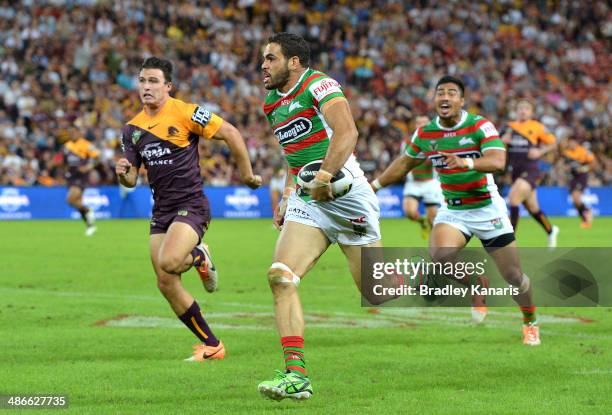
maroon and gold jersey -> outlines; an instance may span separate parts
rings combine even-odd
[[[562,153],[567,162],[570,169],[570,173],[574,175],[588,173],[591,164],[594,160],[594,155],[581,145],[577,145],[574,149],[566,148]]]
[[[68,171],[72,174],[79,174],[79,168],[85,166],[91,158],[97,158],[99,154],[98,150],[94,146],[91,142],[84,138],[79,138],[75,141],[69,141],[64,144],[65,160],[68,167]]]
[[[537,164],[537,160],[531,160],[526,156],[531,148],[537,148],[541,145],[548,145],[556,143],[555,137],[547,131],[546,127],[540,122],[533,120],[527,120],[525,121],[513,121],[508,123],[508,128],[511,129],[511,137],[507,147],[508,155],[508,163],[512,166],[518,166],[532,163]],[[502,136],[506,133],[503,130]]]
[[[173,207],[189,200],[202,197],[202,181],[200,173],[198,146],[199,137],[212,138],[222,125],[223,119],[200,106],[170,97],[155,116],[150,116],[143,110],[125,125],[122,132],[122,144],[126,159],[138,169],[142,164],[146,169],[156,208]]]

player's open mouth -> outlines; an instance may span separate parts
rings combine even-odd
[[[440,110],[445,113],[451,110],[451,105],[447,103],[443,103],[439,105]]]
[[[267,82],[269,81],[271,77],[270,74],[266,73],[264,73],[263,82]]]
[[[143,98],[148,98],[146,97],[153,98],[153,95],[149,94],[145,94],[144,93]]]

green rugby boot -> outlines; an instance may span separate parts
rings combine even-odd
[[[312,385],[308,377],[297,374],[292,372],[286,373],[277,370],[276,376],[271,380],[262,382],[258,385],[258,389],[262,396],[270,399],[279,401],[285,398],[289,398],[297,400],[305,400],[311,397],[313,393]]]

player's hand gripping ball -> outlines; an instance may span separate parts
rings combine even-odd
[[[332,177],[330,183],[334,198],[337,198],[346,195],[351,189],[354,179],[352,173],[347,168],[343,167]],[[322,164],[322,160],[316,160],[305,165],[301,168],[297,175],[298,184],[307,195],[314,186],[313,181]]]

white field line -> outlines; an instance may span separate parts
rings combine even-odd
[[[597,369],[585,369],[578,371],[570,372],[574,375],[612,375],[612,369],[609,368],[605,369],[599,368],[595,368]]]
[[[274,330],[273,313],[254,313],[249,317],[266,318],[269,323],[268,325],[251,322],[236,323],[231,321],[243,319],[246,320],[245,313],[219,312],[208,312],[205,316],[215,322],[214,324],[215,328],[220,328],[252,330]],[[334,317],[327,319],[318,316],[314,316],[306,314],[305,319],[309,327],[316,328],[365,328],[398,327],[397,323],[387,320],[350,320]],[[105,322],[104,326],[115,327],[146,328],[183,328],[182,323],[175,318],[150,316],[129,316],[121,318],[113,319]]]
[[[471,325],[468,308],[385,308],[378,309],[379,314],[370,314],[363,311],[359,313],[354,313],[338,311],[311,310],[307,317],[307,321],[311,327],[350,328],[402,327],[402,325],[420,323],[450,325]],[[119,301],[126,300],[159,302],[164,300],[159,296],[131,295],[47,290],[32,288],[16,288],[0,287],[0,292],[38,294],[48,296],[82,298]],[[538,315],[538,320],[544,325],[543,332],[547,335],[586,338],[612,338],[612,335],[593,335],[579,332],[569,333],[551,331],[545,326],[551,324],[581,324],[580,319],[575,317],[550,315],[543,314]],[[499,311],[490,309],[484,325],[488,327],[495,327],[516,325],[519,318],[519,311]],[[267,305],[254,303],[220,302],[215,301],[208,306],[233,309],[270,310],[262,315],[272,316],[272,304]],[[218,322],[237,329],[254,330],[268,327],[251,324],[237,324]],[[315,321],[318,315],[329,316],[323,321]],[[256,314],[242,311],[243,317]],[[214,312],[210,311],[205,314],[212,317]],[[240,312],[232,312],[228,314],[240,315]],[[200,303],[206,304],[207,300]]]

